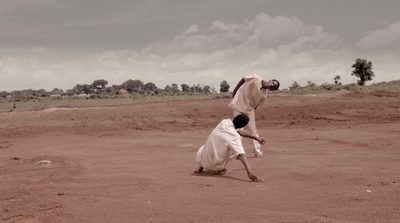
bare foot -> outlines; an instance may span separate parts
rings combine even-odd
[[[203,170],[203,166],[202,168],[201,166],[197,168],[194,172],[196,174],[200,174]]]
[[[262,158],[263,157],[263,153],[261,152],[257,153],[256,153],[253,155],[257,158]]]
[[[224,169],[220,171],[218,171],[214,172],[218,175],[223,175],[228,174],[234,172],[232,170],[224,168]]]

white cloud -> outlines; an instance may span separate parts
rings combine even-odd
[[[294,17],[273,17],[263,13],[250,20],[246,20],[241,23],[225,23],[221,21],[213,21],[209,28],[202,30],[195,24],[189,26],[172,39],[150,44],[142,49],[134,50],[127,49],[107,51],[90,55],[80,55],[74,54],[66,56],[61,53],[57,53],[40,46],[32,47],[31,51],[20,57],[0,57],[0,90],[33,89],[44,88],[51,91],[54,87],[68,90],[78,84],[90,84],[96,79],[106,79],[111,84],[120,84],[129,79],[139,79],[145,82],[152,82],[161,88],[173,83],[190,85],[194,84],[209,85],[218,88],[221,81],[226,80],[233,88],[243,75],[251,73],[257,73],[267,79],[275,78],[281,81],[282,88],[286,88],[296,81],[303,85],[310,81],[320,84],[324,82],[333,83],[333,77],[340,74],[343,83],[353,82],[351,74],[351,64],[360,56],[357,52],[341,49],[341,39],[336,35],[325,32],[321,26],[308,25]],[[385,79],[394,79],[391,73],[386,70],[386,63],[396,64],[389,54],[385,55],[386,61],[377,55],[364,53],[376,66],[376,76]],[[390,34],[395,36],[398,24],[394,24],[381,31],[387,35],[373,35],[360,41],[375,39],[383,39],[378,36],[384,36],[388,39],[394,39],[386,36]],[[399,65],[393,65],[391,71],[399,70]]]
[[[184,31],[182,35],[187,35],[195,33],[197,33],[199,30],[197,25],[192,25],[185,31]]]
[[[241,49],[246,48],[251,50],[255,55],[261,51],[267,50],[284,46],[288,49],[304,48],[308,49],[333,47],[331,45],[337,45],[339,41],[336,35],[330,35],[322,30],[320,26],[307,26],[300,20],[296,18],[282,17],[272,17],[263,13],[251,20],[247,20],[239,24],[225,24],[220,21],[213,21],[208,30],[199,30],[197,26],[193,25],[170,41],[159,42],[151,44],[144,49],[141,53],[146,55],[151,53],[163,56],[171,54],[209,53],[215,51],[227,50],[233,48]]]
[[[391,50],[395,49],[399,50],[400,48],[400,21],[394,23],[383,29],[380,29],[369,33],[365,36],[357,43],[357,47],[362,50]]]

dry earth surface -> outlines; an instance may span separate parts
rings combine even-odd
[[[340,223],[346,222],[357,223],[375,222],[400,223],[400,93],[373,92],[351,93],[342,91],[334,94],[313,96],[271,95],[265,105],[257,110],[257,123],[260,135],[268,142],[262,147],[264,158],[253,158],[249,140],[244,139],[246,153],[253,171],[265,182],[250,182],[240,161],[232,160],[227,167],[235,172],[222,176],[218,176],[206,171],[198,175],[192,174],[196,166],[194,159],[196,153],[216,124],[222,119],[231,117],[232,113],[228,106],[229,99],[225,99],[134,104],[127,106],[80,108],[56,108],[32,111],[19,111],[0,113],[0,222],[10,223],[99,222],[109,223],[142,222],[219,222]]]

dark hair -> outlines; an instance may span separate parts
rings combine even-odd
[[[236,129],[242,128],[246,126],[247,125],[249,121],[249,117],[245,114],[241,113],[243,114],[240,114],[235,117],[234,116],[233,123]]]
[[[278,90],[280,86],[280,82],[277,80],[275,79],[273,79],[271,80],[277,82],[278,85],[277,86],[275,89],[271,89],[274,90]]]

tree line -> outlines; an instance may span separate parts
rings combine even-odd
[[[13,97],[11,98],[28,97],[49,97],[53,95],[64,96],[70,96],[83,94],[88,95],[94,95],[98,94],[109,95],[116,95],[128,93],[131,94],[151,95],[156,94],[170,94],[193,93],[217,93],[215,88],[208,85],[203,86],[197,85],[190,86],[186,84],[181,84],[180,89],[176,82],[159,89],[155,84],[151,82],[145,83],[140,80],[134,80],[130,79],[119,85],[108,86],[108,81],[103,79],[94,80],[92,84],[78,84],[71,89],[65,91],[61,89],[55,88],[51,91],[47,91],[43,89],[35,90],[31,89],[21,90],[17,90],[9,92],[5,91],[0,91],[0,98]],[[358,83],[361,86],[365,85],[366,81],[370,81],[375,75],[372,69],[372,62],[365,59],[358,58],[352,66],[354,69],[351,74],[359,78]],[[225,79],[220,84],[220,92],[229,92],[230,86]],[[334,77],[334,85],[341,85],[340,80],[341,79],[338,75]],[[291,91],[300,87],[296,81],[295,81],[289,89]],[[332,87],[324,82],[323,87],[327,89]],[[315,86],[315,83],[309,81],[307,86]]]
[[[17,90],[9,92],[5,91],[0,91],[0,97],[6,98],[9,97],[15,98],[24,97],[40,97],[61,96],[88,95],[113,95],[128,94],[153,95],[164,94],[166,95],[192,93],[202,93],[206,94],[217,93],[215,88],[208,85],[202,86],[198,84],[190,86],[186,84],[181,84],[180,89],[177,83],[173,83],[162,88],[158,88],[155,84],[151,82],[145,83],[140,80],[134,80],[130,79],[119,85],[114,85],[108,86],[108,81],[104,79],[94,80],[92,84],[78,84],[72,88],[65,91],[56,87],[52,91],[47,91],[43,89],[35,90],[33,89]],[[220,92],[229,92],[230,85],[225,80],[220,83]]]

